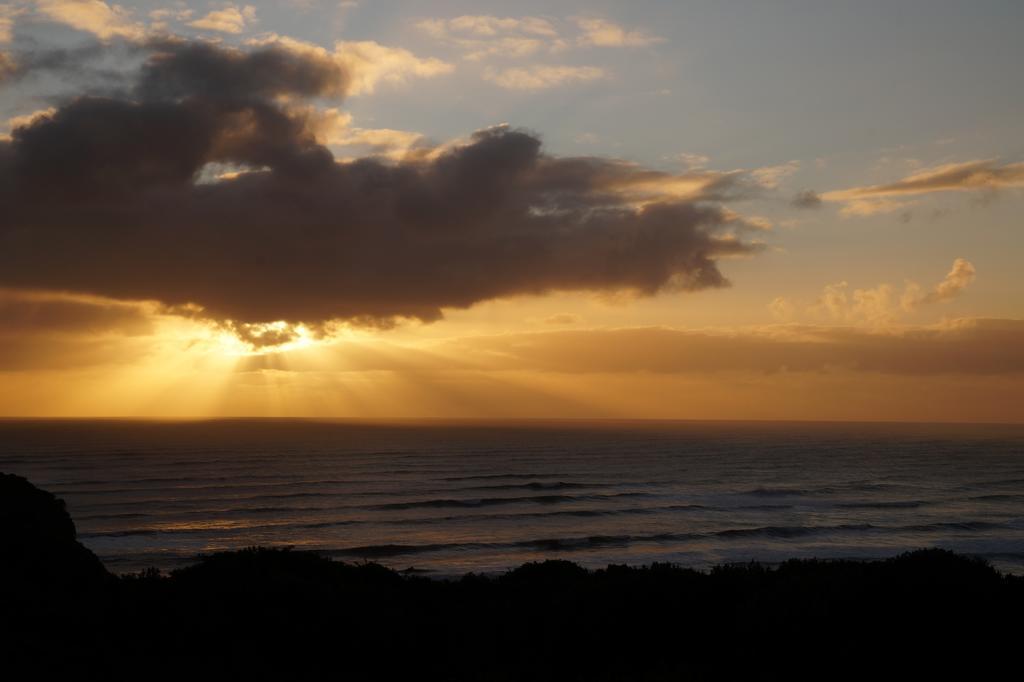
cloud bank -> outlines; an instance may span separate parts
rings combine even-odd
[[[742,372],[762,373],[843,370],[905,375],[934,374],[999,374],[1024,372],[1024,320],[969,319],[932,327],[920,327],[880,333],[857,328],[790,325],[727,333],[655,328],[568,331],[501,335],[452,340],[449,352],[467,362],[493,368],[571,373],[614,373],[625,372],[676,373]]]

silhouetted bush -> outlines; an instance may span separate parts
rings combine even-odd
[[[100,573],[74,538],[74,528],[58,500],[14,477],[3,477],[0,511],[4,589],[2,653],[6,671],[29,667],[35,677],[53,673],[98,679],[284,678],[499,680],[668,680],[805,679],[826,680],[988,678],[1007,665],[1016,667],[1024,599],[1024,579],[999,574],[983,561],[940,550],[919,550],[885,561],[788,561],[773,569],[756,564],[721,566],[706,573],[664,564],[589,571],[565,560],[529,563],[499,576],[468,575],[453,582],[403,575],[378,565],[335,562],[308,552],[255,548],[200,557],[195,564],[165,576],[154,570],[114,579]],[[26,566],[39,566],[39,576],[26,573]]]

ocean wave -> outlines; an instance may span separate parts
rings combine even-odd
[[[373,506],[367,508],[377,510],[404,510],[426,508],[475,508],[499,505],[518,504],[557,504],[584,501],[610,500],[620,498],[651,497],[651,493],[633,492],[623,492],[622,493],[591,495],[547,495],[504,497],[462,498],[448,498],[403,502],[397,502]]]
[[[734,508],[737,510],[744,511],[780,511],[793,509],[795,505],[785,504],[762,504],[760,505],[745,505]]]
[[[78,537],[86,539],[165,535],[196,535],[217,536],[259,533],[269,531],[277,532],[309,530],[356,525],[364,522],[357,520],[335,519],[322,521],[243,524],[180,526],[151,526],[95,531],[86,531],[78,533]]]
[[[165,483],[206,482],[281,479],[279,474],[246,474],[233,476],[222,475],[218,476],[176,476],[133,478],[121,478],[118,482],[124,484]],[[107,477],[106,479],[82,480],[77,480],[73,482],[55,483],[51,486],[55,492],[59,490],[66,493],[62,486],[85,485],[109,485],[112,481]]]
[[[925,532],[932,532],[953,530],[958,531],[978,531],[1004,529],[1008,527],[1007,524],[983,521],[955,521],[951,522],[939,522],[928,524],[915,524],[891,528],[891,530],[902,531]]]
[[[909,487],[905,485],[873,481],[851,481],[809,488],[801,487],[779,486],[780,487],[762,486],[742,491],[742,495],[762,497],[809,496],[826,496],[849,491],[864,492],[872,492],[891,491],[895,489],[903,489]]]
[[[459,491],[508,490],[562,490],[615,487],[619,484],[611,483],[583,483],[559,481],[552,482],[539,482],[499,484],[479,486],[473,486],[455,489]]]
[[[1024,499],[1024,494],[986,494],[988,495],[983,495],[968,497],[967,500],[972,501],[1015,501]]]
[[[987,486],[1024,485],[1024,478],[1015,478],[1013,479],[991,479],[982,481],[978,481],[972,484],[974,485],[981,486]]]
[[[123,513],[89,514],[80,514],[75,517],[76,521],[116,520],[117,519],[144,518],[151,518],[152,514],[136,512],[125,512]]]
[[[89,496],[161,491],[177,493],[197,491],[220,491],[273,489],[336,486],[356,486],[377,483],[390,483],[386,480],[331,479],[319,480],[303,480],[293,481],[283,480],[279,477],[265,477],[276,481],[268,483],[252,483],[243,481],[236,484],[214,483],[199,485],[154,486],[111,488],[65,489],[55,488],[55,492],[64,495]],[[369,495],[394,494],[389,491],[372,491],[343,491],[350,494]]]
[[[567,477],[571,475],[560,473],[549,473],[545,474],[535,473],[496,473],[492,474],[482,474],[444,477],[435,479],[442,481],[468,481],[473,480],[510,479],[530,479],[560,477]]]
[[[730,529],[714,532],[712,536],[722,538],[742,538],[757,537],[780,538],[792,538],[825,533],[842,532],[860,532],[874,529],[877,527],[870,524],[841,524],[837,525],[815,526],[769,526],[752,528]]]
[[[650,515],[668,512],[691,511],[723,511],[725,509],[696,504],[679,504],[674,505],[599,509],[561,509],[533,512],[475,514],[471,516],[457,515],[438,517],[426,517],[388,520],[384,521],[374,520],[367,523],[385,523],[389,525],[427,525],[435,523],[453,521],[479,521],[541,519],[564,517],[594,518],[601,517],[613,517],[619,515]]]
[[[811,494],[816,491],[798,488],[778,487],[758,487],[756,488],[742,491],[741,494],[746,495],[764,497],[787,496],[803,496]]]
[[[329,554],[341,557],[376,558],[450,551],[500,550],[526,550],[546,552],[572,552],[604,547],[624,547],[640,543],[674,544],[704,540],[710,538],[725,538],[758,536],[784,538],[828,532],[868,530],[874,528],[866,523],[834,526],[765,527],[741,529],[730,529],[703,533],[699,532],[679,533],[592,535],[576,537],[539,538],[505,542],[478,542],[370,545],[328,550]]]
[[[631,507],[615,509],[564,509],[536,512],[461,515],[403,518],[386,520],[376,519],[336,519],[320,521],[301,521],[274,523],[255,523],[251,525],[176,527],[147,526],[123,529],[88,531],[80,532],[79,536],[85,538],[186,534],[207,534],[212,535],[235,534],[241,531],[247,532],[305,530],[345,526],[369,525],[404,526],[416,525],[425,526],[450,522],[541,519],[564,517],[591,518],[621,515],[648,515],[669,512],[719,510],[713,507],[683,504],[645,507]],[[160,518],[156,515],[127,513],[123,514],[104,514],[79,517],[85,520],[111,520],[133,518]],[[273,508],[228,510],[243,513],[258,511],[270,512],[292,511],[332,511],[319,508]],[[208,518],[214,515],[208,510],[198,510],[186,515]]]
[[[836,503],[835,507],[849,509],[904,509],[917,508],[934,504],[934,502],[915,500],[907,501],[870,501],[856,502]]]

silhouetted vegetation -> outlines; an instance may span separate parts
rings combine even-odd
[[[940,550],[919,550],[884,562],[790,561],[771,569],[757,564],[726,566],[702,572],[661,564],[638,568],[615,566],[592,572],[565,561],[532,562],[495,578],[471,574],[453,582],[403,575],[378,565],[335,562],[309,553],[259,548],[210,555],[168,576],[152,571],[116,578],[108,575],[90,552],[75,541],[73,524],[60,501],[15,476],[0,476],[1,643],[4,670],[29,669],[35,679],[52,672],[81,679],[306,678],[357,679],[533,680],[944,679],[984,679],[1017,667],[1024,599],[1024,579],[999,574],[984,562]]]

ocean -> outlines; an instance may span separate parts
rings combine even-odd
[[[1000,570],[1024,574],[1024,426],[968,425],[693,422],[362,422],[294,420],[139,421],[127,420],[1,420],[0,471],[22,475],[65,500],[83,542],[115,572],[178,568],[201,554],[256,545],[315,550],[340,560],[373,562],[436,576],[502,571],[528,561],[562,557],[589,567],[666,562],[695,567],[755,560],[771,564],[790,558],[882,558],[920,547],[940,547],[983,557]]]

